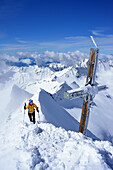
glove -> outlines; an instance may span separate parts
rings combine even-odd
[[[39,110],[37,106],[37,109],[36,109],[39,114]]]
[[[26,109],[26,104],[25,102],[24,109],[25,111]]]

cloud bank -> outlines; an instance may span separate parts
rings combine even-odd
[[[28,52],[17,52],[16,55],[4,54],[0,54],[0,71],[1,71],[7,67],[5,66],[19,66],[17,67],[24,66],[35,65],[42,66],[46,66],[51,63],[60,63],[66,66],[70,66],[73,65],[86,58],[88,58],[88,55],[79,51],[63,53],[57,53],[53,51],[44,51],[43,53],[33,52],[34,53]]]
[[[89,56],[89,53],[88,55],[79,51],[70,52],[70,51],[66,53],[57,53],[53,51],[45,51],[42,53],[36,52],[30,53],[32,52],[18,52],[14,55],[6,54],[0,54],[0,72],[1,72],[9,66],[17,66],[17,67],[33,65],[38,65],[39,67],[43,66],[47,66],[51,63],[60,63],[64,65],[65,66],[71,66],[78,63],[80,61],[87,58],[88,60]],[[113,55],[103,55],[101,53],[99,59],[101,60],[105,59],[105,60],[109,59],[113,59]]]

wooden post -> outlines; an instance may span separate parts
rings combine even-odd
[[[94,77],[96,73],[96,69],[97,65],[98,55],[95,54],[98,54],[99,50],[96,48],[91,48],[90,50],[90,54],[88,68],[86,82],[86,86],[90,84],[90,85],[94,85],[92,84],[96,82],[94,82],[95,80],[95,78]],[[89,116],[88,109],[91,109],[89,108],[90,106],[90,98],[88,93],[87,96],[84,98],[83,96],[83,103],[81,116],[79,128],[79,132],[80,132],[84,134],[86,133],[86,128],[87,128]]]

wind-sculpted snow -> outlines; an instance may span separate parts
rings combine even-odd
[[[30,123],[26,123],[22,124],[22,113],[19,109],[12,117],[10,121],[3,127],[4,131],[0,131],[0,169],[7,170],[28,170],[51,169],[59,170],[80,169],[93,169],[91,170],[100,169],[104,170],[109,169],[113,169],[113,147],[110,142],[106,141],[100,141],[94,140],[94,141],[90,138],[84,137],[82,134],[70,131],[67,131],[62,128],[57,128],[51,124],[47,123],[34,124]]]
[[[28,151],[30,152],[31,160],[31,167],[36,169],[40,169],[40,168],[44,169],[48,168],[49,169],[62,169],[66,170],[71,169],[96,169],[108,169],[113,167],[112,160],[113,162],[113,149],[112,145],[108,142],[106,142],[94,141],[85,137],[81,134],[78,134],[74,132],[68,131],[68,132],[61,128],[56,128],[52,125],[42,123],[38,125],[37,129],[40,131],[36,131],[36,127],[30,131],[32,127],[28,127],[28,131],[24,130],[26,131],[25,137],[24,135],[23,141],[26,141],[26,145],[24,145],[24,152]],[[30,160],[26,156],[26,163]],[[21,162],[20,160],[20,164],[21,166]]]

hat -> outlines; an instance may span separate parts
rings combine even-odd
[[[29,99],[29,103],[32,103],[34,101],[31,99]]]

